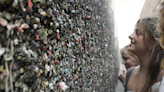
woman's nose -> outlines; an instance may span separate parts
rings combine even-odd
[[[129,34],[129,39],[133,39],[134,37],[134,31],[130,36]]]
[[[125,65],[125,62],[124,61],[121,63]]]

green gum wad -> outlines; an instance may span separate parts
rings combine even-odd
[[[39,2],[41,1],[39,0],[33,0],[34,3]]]

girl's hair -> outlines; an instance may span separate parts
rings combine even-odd
[[[164,1],[162,1],[159,8],[159,17],[158,28],[161,35],[160,44],[163,49],[164,49]],[[164,70],[164,57],[161,63],[161,66]]]
[[[147,70],[147,77],[145,85],[142,90],[142,92],[148,92],[149,88],[151,88],[151,87],[157,80],[158,75],[160,71],[160,64],[163,57],[163,52],[162,47],[158,44],[152,48],[151,51],[151,58],[147,68],[148,72]],[[145,43],[155,44],[156,43],[156,39],[154,38],[159,38],[159,36],[158,32],[156,32],[157,23],[158,19],[156,18],[143,18],[145,19],[140,19],[137,23],[139,26],[138,32],[142,31],[140,30],[143,29],[143,34]]]
[[[136,60],[136,64],[139,65],[139,60],[137,56],[128,50],[129,45],[125,46],[125,47],[121,49],[120,53],[121,53],[122,56],[123,54],[123,53],[127,55],[129,58],[133,60],[132,57]]]

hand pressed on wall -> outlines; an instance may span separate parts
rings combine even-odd
[[[126,75],[126,71],[124,70],[120,70],[118,76],[118,78],[123,84],[124,87]]]

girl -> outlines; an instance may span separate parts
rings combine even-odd
[[[127,70],[131,67],[134,66],[139,65],[139,61],[138,57],[131,52],[129,51],[128,50],[129,45],[125,46],[125,47],[121,49],[121,52],[123,60],[122,64],[124,64]]]
[[[131,52],[129,51],[128,50],[129,45],[125,46],[125,47],[121,49],[121,53],[123,61],[122,64],[124,64],[127,70],[130,68],[130,67],[139,65],[139,61],[138,57]],[[123,84],[124,87],[126,74],[125,70],[120,70],[118,76],[118,78]]]
[[[140,65],[136,66],[137,67],[130,68],[127,74],[125,88],[125,92],[127,92],[127,90],[137,92],[150,92],[151,90],[152,85],[156,82],[160,81],[162,79],[162,75],[164,74],[159,67],[161,62],[162,57],[161,53],[163,53],[160,46],[159,47],[158,41],[159,35],[155,32],[156,28],[157,18],[145,18],[139,20],[136,25],[135,30],[129,37],[131,39],[131,43],[129,48],[127,49],[136,55],[139,59],[140,61]]]

